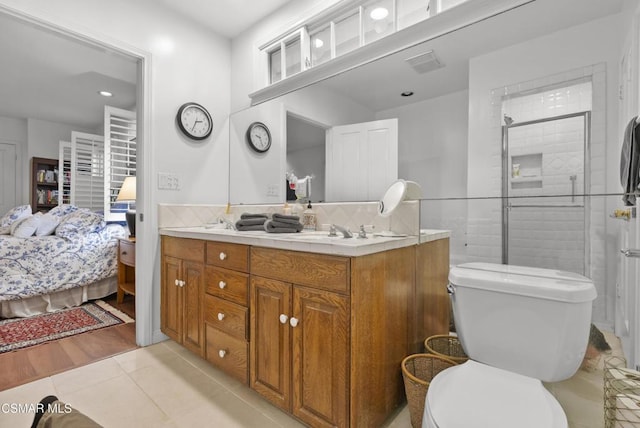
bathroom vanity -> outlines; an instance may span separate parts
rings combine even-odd
[[[271,234],[264,232],[240,232],[192,227],[161,229],[162,277],[161,310],[161,329],[169,337],[252,388],[266,399],[310,426],[380,426],[404,401],[404,393],[400,363],[406,355],[423,351],[423,340],[430,335],[447,333],[449,324],[449,303],[446,287],[449,264],[448,232],[434,231],[406,238],[330,239],[317,233]]]

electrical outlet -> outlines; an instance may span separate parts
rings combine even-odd
[[[267,185],[267,192],[266,196],[270,196],[277,197],[279,194],[278,189],[278,185],[274,184],[271,184]]]
[[[181,187],[180,179],[178,175],[173,173],[158,173],[158,189],[165,190],[179,190]]]

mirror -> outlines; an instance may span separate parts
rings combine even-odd
[[[379,215],[383,217],[389,217],[401,203],[406,200],[417,200],[421,198],[421,190],[419,185],[415,182],[399,179],[390,186],[389,187],[379,202]]]
[[[483,94],[475,93],[471,85],[481,86],[492,79],[471,72],[475,64],[490,61],[493,54],[523,43],[535,50],[530,57],[541,56],[547,45],[553,47],[553,41],[544,41],[545,36],[619,12],[622,7],[622,0],[607,2],[571,0],[560,2],[537,0],[425,42],[416,43],[366,64],[231,115],[230,162],[230,180],[229,199],[231,203],[282,203],[286,198],[285,174],[291,167],[297,176],[314,175],[313,185],[319,185],[326,170],[322,168],[320,143],[309,147],[309,158],[313,157],[317,163],[300,165],[295,154],[298,137],[289,138],[289,123],[297,121],[306,122],[325,132],[336,126],[394,118],[398,118],[397,177],[413,180],[422,185],[424,197],[465,197],[474,191],[468,187],[469,126],[475,120],[488,120],[492,112],[490,108],[492,90],[525,81],[546,78],[550,75],[594,64],[595,59],[584,56],[572,61],[556,61],[557,65],[546,68],[545,59],[518,73],[520,80],[506,73],[502,77],[501,84],[491,87]],[[242,136],[250,121],[261,121],[269,124],[274,135],[274,143],[269,153],[260,157],[248,152]],[[415,65],[416,59],[425,54],[433,55],[445,66],[432,70]],[[337,202],[325,188],[312,188],[311,201]],[[504,70],[517,68],[521,56],[496,55],[508,62]],[[376,201],[382,197],[384,190],[360,200]],[[478,113],[477,117],[469,117],[470,106]],[[394,180],[388,180],[382,188],[386,189]],[[401,96],[408,91],[413,92],[412,96]]]

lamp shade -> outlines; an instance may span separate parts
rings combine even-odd
[[[118,194],[116,201],[123,202],[134,202],[136,199],[136,176],[127,176],[124,181]]]

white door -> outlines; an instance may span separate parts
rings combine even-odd
[[[17,182],[16,177],[17,171],[16,167],[17,161],[16,144],[0,143],[0,216],[4,215],[8,210],[17,205]]]
[[[331,202],[346,201],[371,201],[380,199],[390,184],[398,179],[398,119],[388,119],[333,127],[327,130],[326,159],[326,200]]]

